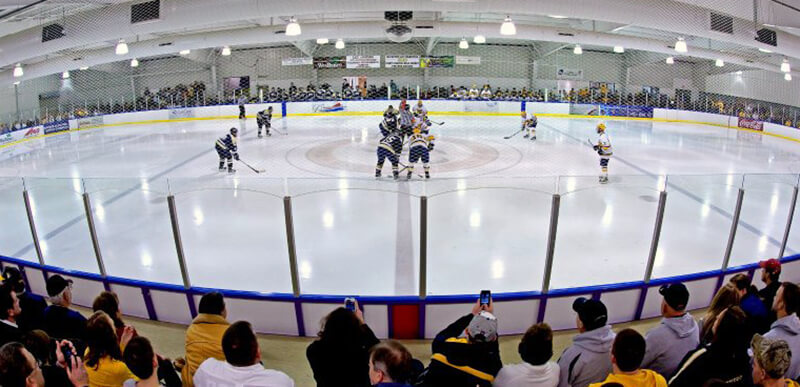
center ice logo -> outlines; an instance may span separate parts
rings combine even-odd
[[[321,104],[317,104],[313,105],[313,111],[316,112],[331,112],[344,111],[346,107],[347,106],[343,105],[341,102],[337,102],[332,105]]]

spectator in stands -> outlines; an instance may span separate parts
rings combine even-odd
[[[121,347],[125,348],[133,336],[133,329],[126,329],[122,339],[118,342],[112,319],[105,312],[97,311],[88,319],[86,328],[87,348],[85,364],[89,378],[90,387],[119,387],[127,380],[134,377],[122,359]]]
[[[60,349],[64,346],[70,349],[71,353],[75,353],[75,349],[71,342],[64,340],[60,342],[55,342],[56,351],[53,351],[54,346],[52,345],[50,337],[43,330],[35,330],[25,334],[23,338],[22,342],[25,347],[34,357],[42,370],[46,386],[53,387],[67,386],[72,385],[65,369],[65,360],[63,354]]]
[[[619,383],[624,386],[659,387],[666,387],[667,385],[663,376],[649,369],[641,369],[640,367],[646,351],[646,344],[645,340],[639,333],[632,329],[624,329],[616,335],[612,348],[611,361],[613,365],[613,373],[608,376],[604,382],[600,383],[594,383],[590,386],[599,387],[611,383]]]
[[[756,334],[751,343],[751,348],[753,355],[753,367],[752,374],[753,382],[757,385],[767,387],[800,387],[800,384],[790,379],[785,379],[784,376],[789,368],[793,355],[787,343],[782,340],[772,340]]]
[[[607,308],[601,301],[579,297],[573,303],[572,308],[577,314],[576,322],[579,333],[573,339],[573,344],[564,350],[558,362],[560,369],[559,387],[585,387],[592,383],[600,382],[613,371],[610,354],[615,336],[607,322]]]
[[[137,334],[134,327],[126,325],[121,319],[122,315],[119,306],[119,300],[116,293],[107,291],[103,291],[94,299],[92,308],[94,312],[101,311],[105,312],[112,320],[117,334],[118,340],[121,339],[126,327],[133,329],[134,338]]]
[[[9,284],[0,285],[0,346],[10,342],[16,342],[20,341],[23,333],[17,324],[16,318],[21,314],[20,304],[15,292]]]
[[[719,379],[723,381],[729,386],[752,386],[752,377],[750,361],[747,351],[748,345],[745,339],[746,335],[746,316],[739,306],[731,306],[717,316],[712,330],[713,334],[713,340],[709,345],[701,347],[687,354],[680,364],[676,373],[669,381],[670,387],[692,387],[701,386],[713,379]]]
[[[7,266],[3,272],[4,284],[9,284],[16,293],[18,300],[19,298],[20,307],[24,312],[17,317],[17,323],[22,331],[26,332],[36,329],[42,329],[44,324],[44,314],[47,304],[43,297],[26,292],[26,288],[25,283],[19,270],[15,267],[11,266]]]
[[[775,296],[781,284],[779,279],[781,272],[781,264],[779,260],[775,259],[769,259],[758,263],[762,269],[761,274],[761,280],[765,283],[765,287],[759,290],[758,294],[767,308],[771,308],[773,304]],[[774,311],[770,309],[767,323],[772,324],[777,318],[777,317]]]
[[[44,387],[46,382],[42,370],[34,356],[18,342],[13,342],[3,345],[0,349],[0,385],[7,387]],[[68,375],[70,383],[73,387],[85,387],[89,386],[86,370],[83,366],[79,357],[75,356],[70,363],[70,367],[66,367],[66,371]],[[66,364],[61,357],[62,366]]]
[[[705,315],[700,319],[699,324],[701,326],[700,341],[703,345],[711,342],[713,338],[713,328],[718,317],[723,311],[733,306],[738,306],[740,301],[738,291],[732,284],[728,283],[721,287],[717,292],[712,300],[710,305]]]
[[[334,386],[338,387],[369,386],[369,349],[380,342],[363,319],[363,314],[356,301],[354,312],[342,307],[337,308],[328,315],[323,321],[319,339],[310,344],[306,351],[306,355],[313,372],[314,377],[318,387]]]
[[[674,373],[684,356],[699,346],[699,328],[692,316],[685,311],[690,296],[686,286],[681,283],[662,285],[658,292],[664,297],[661,304],[661,313],[663,318],[658,326],[650,330],[645,336],[646,344],[646,352],[640,368],[649,369],[668,377]]]
[[[458,387],[491,386],[503,365],[500,357],[497,330],[497,319],[493,314],[493,303],[483,304],[477,301],[470,314],[463,316],[437,334],[432,344],[432,351],[433,355],[424,382],[425,386]]]
[[[553,331],[547,323],[540,323],[529,327],[518,346],[518,352],[523,361],[522,363],[510,365],[504,365],[497,375],[493,386],[498,387],[558,387],[560,370],[558,364],[549,360],[553,357]]]
[[[133,337],[124,350],[123,357],[125,364],[131,372],[139,381],[132,379],[127,380],[123,385],[125,387],[157,387],[161,386],[170,387],[177,387],[181,386],[181,380],[170,366],[169,361],[162,360],[155,352],[149,340],[143,337]],[[161,368],[162,364],[170,368],[163,379],[163,384],[161,381]]]
[[[735,286],[740,295],[740,306],[747,316],[747,322],[752,332],[751,336],[756,333],[762,334],[769,330],[769,324],[767,324],[768,313],[768,309],[764,304],[758,294],[758,290],[752,285],[750,277],[744,273],[738,273],[728,281]]]
[[[793,283],[789,282],[784,282],[778,290],[773,303],[772,309],[776,313],[777,319],[771,326],[771,330],[764,335],[765,338],[775,340],[785,340],[792,352],[799,355],[792,360],[786,376],[791,379],[797,379],[800,375],[800,320],[796,314],[800,307],[800,287]]]
[[[182,370],[183,386],[188,387],[193,386],[193,377],[198,367],[210,357],[224,362],[225,358],[222,346],[222,337],[230,324],[226,319],[227,313],[223,295],[218,292],[211,292],[202,296],[199,303],[198,314],[187,329],[185,341],[185,349],[186,363]]]
[[[243,321],[239,321],[230,325],[223,335],[222,345],[226,361],[209,358],[200,365],[194,377],[194,384],[199,387],[204,387],[237,385],[281,387],[288,386],[294,386],[293,380],[280,371],[266,369],[260,364],[261,356],[257,338],[250,323]]]
[[[44,329],[52,338],[59,339],[71,339],[74,343],[77,338],[82,344],[85,340],[86,326],[87,320],[79,312],[69,309],[72,302],[72,280],[67,280],[56,274],[51,276],[47,279],[46,288],[51,304],[46,308],[44,314]],[[80,350],[84,345],[75,345]]]
[[[403,345],[396,341],[388,340],[372,347],[370,352],[369,367],[369,374],[370,382],[373,386],[388,387],[409,387],[414,374],[413,359],[410,353]]]

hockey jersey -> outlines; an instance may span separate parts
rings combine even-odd
[[[261,123],[269,125],[271,123],[272,113],[268,112],[265,110],[257,113],[257,121]]]
[[[224,150],[231,151],[229,152],[235,153],[238,151],[237,144],[237,138],[229,134],[219,138],[216,142],[216,146]]]
[[[403,127],[409,127],[413,125],[414,119],[414,118],[410,110],[400,110],[400,126]]]
[[[428,111],[424,106],[420,106],[418,105],[414,107],[414,116],[420,119],[427,117]]]
[[[379,144],[379,148],[385,149],[393,154],[398,154],[402,152],[402,144],[403,144],[402,140],[399,136],[395,135],[388,135],[381,140]]]
[[[397,129],[397,116],[391,113],[385,113],[384,115],[384,119],[382,123],[381,124],[381,128],[389,132],[394,131]]]
[[[612,156],[613,152],[610,140],[608,135],[604,132],[599,134],[596,144],[598,153],[601,156]]]
[[[424,147],[429,150],[432,150],[434,146],[434,136],[421,133],[417,133],[412,135],[409,139],[409,149],[412,149],[416,147]]]

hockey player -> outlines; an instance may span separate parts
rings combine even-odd
[[[234,173],[233,164],[232,159],[239,160],[237,141],[238,128],[232,127],[228,134],[218,139],[215,144],[215,148],[219,156],[219,172],[225,171],[225,162],[227,159],[227,169],[229,173]]]
[[[531,113],[528,119],[523,122],[523,130],[527,130],[526,134],[522,137],[526,138],[530,137],[533,142],[537,139],[536,134],[536,128],[538,121],[537,117],[532,113]]]
[[[419,126],[413,129],[413,134],[409,139],[409,151],[407,180],[412,178],[415,163],[422,160],[426,179],[430,178],[429,156],[434,147],[434,136],[432,135],[422,133]]]
[[[415,106],[414,111],[413,109],[415,119],[418,121],[423,121],[427,120],[428,111],[423,105],[423,104],[422,100],[418,100],[417,106]]]
[[[243,94],[239,97],[238,101],[239,113],[239,120],[244,119],[246,118],[245,109],[245,105],[247,101],[247,99]]]
[[[410,110],[410,106],[407,104],[401,104],[400,113],[400,130],[404,140],[412,135],[412,131],[414,124],[414,118]]]
[[[399,162],[399,157],[402,150],[402,139],[397,133],[393,131],[383,138],[380,142],[377,149],[377,154],[378,160],[376,166],[375,177],[380,179],[382,169],[385,159],[388,159],[392,165],[392,171],[394,179],[397,180],[399,176],[398,166]]]
[[[272,115],[273,107],[269,106],[267,109],[257,113],[258,137],[261,138],[263,137],[261,133],[262,125],[265,129],[266,136],[271,136],[270,132]]]
[[[379,126],[382,136],[386,137],[397,130],[397,114],[393,108],[391,104],[383,114],[384,119]]]
[[[598,137],[593,147],[600,157],[601,174],[599,177],[599,182],[603,184],[608,183],[608,166],[609,160],[613,154],[610,140],[605,131],[606,127],[605,123],[599,123],[596,129]]]

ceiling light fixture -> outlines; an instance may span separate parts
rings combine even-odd
[[[511,16],[507,16],[501,26],[500,32],[502,36],[503,35],[509,36],[512,35],[516,35],[516,29],[515,25],[510,17]]]
[[[79,70],[84,71],[89,69],[89,67],[87,66],[83,66],[79,68]]]
[[[462,49],[468,49],[469,47],[469,45],[466,39],[464,38],[463,37],[459,43],[459,48]]]
[[[297,36],[301,34],[301,28],[294,17],[292,17],[286,27],[285,34],[287,36]]]
[[[482,44],[486,42],[486,39],[484,35],[482,35],[478,34],[480,35],[475,35],[473,42],[477,44]]]
[[[620,46],[614,46],[613,51],[616,53],[624,53],[625,50],[624,47]]]
[[[115,54],[118,55],[124,55],[128,54],[129,51],[128,46],[124,40],[120,39],[117,44],[115,50]]]
[[[723,67],[724,65],[724,61],[721,59],[716,59],[715,64],[716,67]]]
[[[787,81],[791,81],[792,79],[792,75],[790,73],[786,73],[785,75],[784,73],[784,79]]]
[[[224,56],[230,56],[231,54],[231,50],[229,46],[225,46],[222,48],[221,55]]]
[[[329,43],[329,39],[327,38],[318,38],[317,40],[316,38],[316,43],[320,45],[328,44]]]
[[[133,58],[130,63],[130,66],[133,67],[137,67],[139,66],[139,62],[137,58]]]
[[[666,64],[674,64],[674,58],[671,56],[666,58]]]
[[[768,49],[762,48],[758,48],[759,51],[765,53],[772,53],[772,51]]]
[[[64,71],[62,74],[62,79],[68,79],[70,78],[70,74],[69,71]]]
[[[179,54],[184,56],[190,54],[191,52],[191,50],[190,49],[187,49],[179,51]]]
[[[340,38],[339,40],[338,38],[335,44],[335,48],[338,49],[343,49],[345,48],[345,44],[343,40]]]
[[[582,50],[581,46],[576,44],[573,50],[573,53],[577,55],[581,55],[583,51]]]
[[[13,76],[17,78],[21,77],[25,74],[24,73],[23,69],[20,63],[18,63],[15,67],[13,71]]]
[[[555,19],[565,19],[569,18],[567,16],[557,15],[546,15],[549,17]]]
[[[687,45],[685,41],[682,37],[679,37],[675,44],[674,48],[676,52],[683,53],[687,53],[688,49]]]
[[[784,58],[780,68],[781,70],[781,72],[787,73],[791,72],[791,67],[788,61],[788,59]]]

